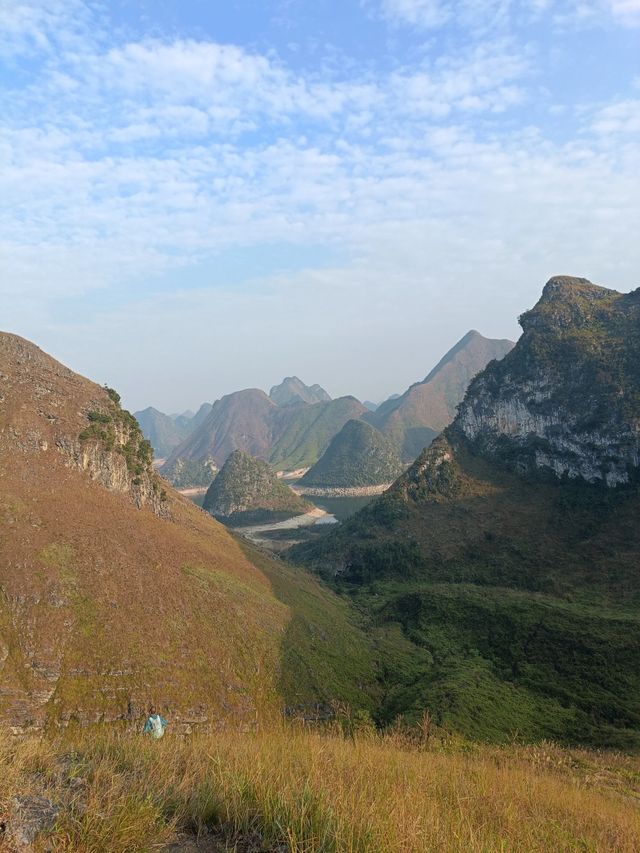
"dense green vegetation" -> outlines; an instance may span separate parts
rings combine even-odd
[[[278,479],[267,463],[257,459],[238,449],[232,453],[206,493],[202,508],[227,524],[249,524],[271,520],[280,520],[305,513],[311,509],[311,505]]]
[[[383,696],[379,710],[380,721],[387,722],[402,712],[415,720],[427,707],[440,723],[451,725],[471,738],[502,740],[516,734],[529,740],[543,737],[624,748],[640,747],[640,578],[637,570],[640,554],[640,534],[635,523],[640,503],[636,490],[614,491],[572,483],[534,483],[497,470],[459,448],[456,461],[434,464],[445,443],[440,439],[388,493],[323,537],[292,549],[289,558],[310,564],[366,614],[379,663]]]
[[[332,440],[328,448],[318,461],[300,480],[300,484],[317,487],[342,488],[364,487],[390,483],[396,479],[404,468],[391,443],[378,430],[361,420],[350,420]]]

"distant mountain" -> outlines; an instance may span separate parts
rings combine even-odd
[[[286,377],[280,385],[272,387],[269,396],[277,405],[285,406],[294,403],[298,403],[302,402],[311,404],[319,402],[327,402],[332,399],[320,385],[316,384],[309,386],[305,385],[299,378],[295,377]]]
[[[161,458],[167,457],[182,441],[186,434],[186,429],[182,428],[169,416],[152,407],[136,412],[134,416],[139,423],[145,437],[150,441],[156,457]]]
[[[192,410],[186,410],[182,413],[178,414],[171,414],[170,417],[181,432],[186,435],[189,430],[195,414]]]
[[[196,413],[192,417],[188,425],[188,432],[191,432],[198,428],[206,419],[208,415],[212,410],[213,404],[208,402],[206,402],[201,405]]]
[[[512,341],[487,339],[472,329],[440,361],[423,381],[413,384],[402,396],[390,398],[379,406],[376,411],[365,415],[365,419],[388,437],[404,461],[412,461],[424,447],[429,445],[433,438],[454,419],[457,405],[462,401],[470,380],[492,360],[504,357],[514,346]]]
[[[176,485],[183,486],[210,485],[212,468],[221,468],[234,450],[241,449],[253,456],[261,458],[268,456],[272,441],[271,416],[279,407],[260,389],[247,389],[227,395],[216,401],[201,423],[172,453],[162,469],[163,475]]]
[[[295,493],[284,483],[278,479],[268,464],[251,456],[243,451],[237,450],[231,454],[207,491],[203,504],[204,509],[220,520],[228,524],[237,525],[282,520],[308,512],[313,506]]]
[[[403,466],[392,445],[379,431],[362,420],[349,420],[342,429],[331,441],[327,449],[316,464],[299,480],[299,485],[323,488],[355,488],[377,486],[393,482],[402,472]]]
[[[383,720],[428,708],[438,723],[446,723],[472,737],[503,741],[516,732],[525,739],[551,738],[628,749],[640,749],[640,383],[640,289],[624,295],[581,279],[561,276],[549,280],[537,305],[521,316],[522,338],[501,361],[493,361],[470,384],[455,420],[384,495],[317,541],[293,548],[290,559],[305,562],[347,589],[375,627],[376,640],[386,651]]]
[[[363,403],[364,407],[370,411],[375,412],[379,406],[379,403],[376,403],[368,400],[364,400]]]
[[[156,458],[165,458],[195,429],[201,424],[213,406],[209,403],[204,403],[195,414],[189,410],[179,414],[167,415],[152,407],[134,413],[144,435],[151,442]]]
[[[282,408],[273,415],[274,429],[274,440],[268,458],[271,464],[278,470],[292,470],[309,467],[317,461],[327,448],[331,440],[351,418],[359,418],[366,411],[364,407],[355,397],[346,396],[326,402]]]
[[[214,404],[211,411],[199,428],[195,429],[173,452],[161,470],[176,486],[207,485],[211,482],[212,466],[222,467],[231,453],[238,448],[253,456],[270,462],[275,468],[292,469],[313,465],[324,451],[332,438],[350,418],[359,417],[366,410],[355,398],[349,397],[313,404],[297,403],[278,407],[262,390],[249,389],[225,396]]]

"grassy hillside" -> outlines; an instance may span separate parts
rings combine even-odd
[[[92,731],[89,736],[50,741],[10,740],[0,732],[0,810],[10,834],[16,821],[13,796],[46,796],[61,809],[55,826],[42,838],[55,853],[120,853],[203,849],[211,851],[254,850],[317,853],[483,853],[491,851],[635,853],[640,845],[640,820],[636,803],[640,792],[640,766],[638,759],[579,750],[565,751],[547,744],[536,747],[477,748],[430,734],[426,727],[417,737],[397,727],[381,738],[365,733],[346,738],[287,725],[284,729],[253,734],[229,731],[183,739],[167,734],[161,742],[146,741],[139,734]],[[167,846],[181,837],[177,847]]]
[[[317,461],[327,448],[331,440],[342,428],[349,419],[361,417],[365,410],[361,403],[353,397],[347,396],[337,399],[308,406],[297,406],[281,409],[274,414],[274,429],[275,441],[269,453],[268,460],[275,469],[293,470],[309,467]]]
[[[302,571],[295,574],[241,546],[226,529],[150,473],[150,458],[135,421],[118,407],[113,394],[64,368],[25,340],[0,334],[0,366],[4,404],[0,416],[0,668],[2,676],[0,718],[24,729],[129,718],[152,701],[182,725],[233,722],[249,726],[275,714],[301,694],[310,701],[337,699],[370,708],[374,673],[363,652],[358,657],[356,685],[352,670],[342,662],[354,646],[365,648],[366,642],[340,602]],[[312,663],[326,651],[332,697],[325,685],[318,693]],[[289,636],[300,636],[297,661],[290,652]],[[281,598],[283,571],[291,586],[286,602]]]

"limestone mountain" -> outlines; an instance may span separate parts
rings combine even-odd
[[[265,458],[268,454],[272,441],[271,416],[279,407],[260,389],[246,389],[225,396],[214,402],[210,412],[199,426],[173,452],[161,470],[164,475],[177,486],[208,486],[212,479],[212,471],[219,469],[234,450],[239,449],[259,458]]]
[[[456,423],[456,430],[483,456],[505,460],[517,471],[549,471],[556,475],[613,485],[629,483],[636,477],[640,463],[640,289],[626,295],[598,287],[585,280],[559,276],[549,281],[537,306],[520,318],[524,333],[517,349],[501,362],[494,363],[473,382]]]
[[[206,402],[201,404],[198,410],[189,421],[188,428],[188,432],[191,432],[200,427],[212,410],[213,404],[208,402]]]
[[[271,464],[278,469],[291,470],[310,467],[321,457],[332,439],[349,420],[360,417],[365,411],[364,407],[355,397],[345,396],[326,402],[309,405],[298,405],[282,408],[274,414],[274,441],[268,457]]]
[[[295,377],[286,377],[280,385],[272,387],[269,396],[277,405],[288,405],[302,402],[311,404],[319,402],[326,402],[331,400],[330,396],[320,385],[316,384],[309,386],[305,385],[299,378]]]
[[[153,407],[149,407],[143,410],[135,412],[134,416],[138,422],[145,437],[150,441],[156,457],[165,458],[181,443],[187,433],[187,429],[177,423],[175,419],[161,412]]]
[[[151,701],[163,709],[176,728],[199,723],[252,725],[284,704],[311,703],[335,698],[367,706],[366,686],[373,678],[367,643],[350,621],[344,605],[298,569],[293,571],[237,542],[225,528],[175,492],[153,472],[150,447],[134,418],[120,408],[118,395],[70,371],[23,338],[0,333],[0,717],[19,729],[65,726],[69,723],[135,718]]]
[[[183,431],[183,434],[186,434],[195,415],[193,411],[188,409],[181,413],[170,414],[169,417],[172,419],[179,430]],[[133,416],[137,416],[136,412]]]
[[[204,421],[213,406],[209,403],[203,403],[196,414],[189,410],[179,414],[167,415],[152,407],[133,413],[144,435],[151,442],[156,458],[165,458],[195,429]]]
[[[207,491],[202,507],[219,520],[232,525],[282,520],[307,512],[314,507],[298,495],[287,485],[278,479],[269,465],[241,450],[236,450],[231,454]]]
[[[462,401],[470,380],[492,360],[503,358],[514,346],[512,341],[487,339],[473,329],[465,335],[441,360],[422,381],[414,384],[403,395],[390,398],[379,406],[376,411],[366,414],[365,419],[388,437],[404,461],[413,461],[421,450],[431,442],[455,417],[457,405]]]
[[[253,456],[270,462],[274,467],[295,469],[312,465],[324,451],[332,438],[350,418],[359,417],[365,409],[355,398],[346,397],[315,404],[295,403],[279,407],[264,392],[257,389],[249,389],[228,395],[217,401],[201,426],[193,431],[173,452],[161,471],[176,485],[207,485],[211,483],[213,469],[221,467],[232,452],[237,449],[243,450]]]
[[[348,489],[377,486],[393,482],[402,472],[403,466],[390,441],[377,430],[362,420],[350,420],[332,440],[327,449],[315,465],[310,468],[299,481],[300,487],[307,487],[337,489]]]
[[[491,363],[471,384],[455,420],[381,498],[319,540],[291,550],[291,559],[302,560],[353,593],[359,607],[369,614],[378,648],[385,649],[383,717],[429,708],[439,722],[447,722],[473,736],[502,740],[517,731],[521,738],[545,737],[619,747],[640,746],[640,495],[640,290],[624,295],[569,276],[550,280],[537,306],[522,316],[523,336],[503,361]]]

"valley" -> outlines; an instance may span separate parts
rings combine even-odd
[[[0,853],[640,853],[640,84],[640,0],[231,0],[0,0]]]
[[[519,810],[518,785],[540,786],[540,818],[512,824],[479,817],[471,846],[457,847],[450,812],[442,813],[445,849],[485,849],[476,840],[510,837],[534,850],[557,841],[551,814],[564,810],[570,778],[541,776],[527,744],[547,744],[560,767],[574,755],[592,765],[640,750],[640,539],[636,522],[640,499],[640,291],[622,294],[567,276],[550,279],[535,307],[522,315],[523,337],[469,380],[453,420],[407,465],[390,436],[364,418],[356,398],[326,399],[327,393],[293,379],[275,387],[279,404],[261,391],[240,392],[205,409],[202,422],[175,449],[205,447],[216,454],[183,469],[211,479],[176,491],[154,464],[151,443],[115,392],[77,375],[22,338],[0,333],[0,455],[1,485],[0,717],[13,736],[71,744],[92,764],[104,760],[89,749],[82,730],[98,726],[110,750],[139,750],[128,741],[147,705],[159,704],[177,738],[165,758],[170,762],[213,732],[223,733],[250,765],[258,755],[268,755],[284,775],[255,797],[288,797],[291,769],[276,744],[285,725],[303,763],[330,753],[347,762],[368,761],[381,786],[370,807],[399,783],[391,766],[457,774],[471,759],[484,780],[504,766],[508,808]],[[280,837],[267,816],[248,826],[244,801],[232,813],[225,779],[214,779],[228,817],[206,818],[214,847],[244,841],[255,831],[265,843]],[[636,783],[607,771],[635,805],[617,811],[616,850],[634,850]],[[602,827],[577,818],[590,796],[605,810],[615,801],[606,786],[576,802],[575,816],[562,812],[572,831],[600,843]],[[145,837],[171,842],[180,831],[190,847],[189,820],[169,821],[163,804]],[[392,825],[380,820],[363,850],[400,849]],[[348,802],[343,831],[358,832],[357,808]],[[402,850],[429,849],[421,829]],[[141,789],[149,789],[145,751],[138,758]],[[70,832],[93,838],[94,829],[82,819]],[[254,452],[233,448],[236,427]],[[169,435],[168,421],[154,416],[153,429]],[[319,778],[314,796],[333,802]],[[58,793],[65,820],[72,820],[64,794]],[[458,775],[454,796],[468,789]],[[460,346],[444,360],[451,369]]]

